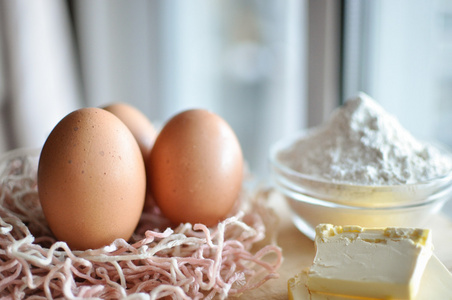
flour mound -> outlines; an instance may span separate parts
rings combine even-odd
[[[409,184],[422,182],[445,175],[452,170],[452,159],[448,156],[444,155],[435,147],[417,140],[399,123],[397,119],[386,111],[366,94],[360,93],[357,98],[349,100],[341,107],[334,111],[329,121],[320,127],[313,129],[307,136],[297,141],[288,149],[281,152],[279,158],[282,163],[299,172],[322,179],[340,183],[346,183],[362,185],[388,185]]]

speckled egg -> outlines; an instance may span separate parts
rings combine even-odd
[[[242,151],[238,140],[232,129],[224,120],[214,113],[200,109],[195,109],[181,112],[169,120],[163,127],[156,140],[149,159],[149,172],[148,177],[150,189],[155,201],[162,212],[168,219],[175,223],[188,222],[193,223],[200,223],[210,226],[214,225],[225,218],[231,210],[238,199],[241,190],[243,174],[243,160]]]
[[[41,152],[38,168],[38,192],[44,214],[50,228],[57,239],[67,242],[71,249],[81,250],[98,248],[109,244],[118,238],[129,239],[137,225],[142,211],[145,197],[146,181],[144,162],[138,144],[129,129],[115,116],[109,112],[99,108],[83,108],[70,113],[57,124],[48,137]]]

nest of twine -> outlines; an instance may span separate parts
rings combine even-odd
[[[202,224],[182,224],[172,228],[156,207],[144,211],[137,228],[130,241],[118,239],[108,246],[93,250],[73,251],[63,242],[55,240],[47,225],[38,199],[36,173],[38,154],[19,150],[16,155],[10,156],[0,162],[0,297],[7,299],[99,298],[106,299],[158,299],[162,298],[185,299],[201,299],[224,298],[257,288],[270,279],[278,277],[277,271],[282,262],[281,249],[277,246],[275,231],[278,216],[265,204],[269,190],[259,188],[247,193],[243,192],[237,208],[232,215],[216,226],[209,228]]]

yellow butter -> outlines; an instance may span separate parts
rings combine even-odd
[[[316,227],[316,255],[312,266],[288,281],[288,293],[289,299],[296,300],[302,299],[323,300],[368,299],[409,299],[416,300],[439,299],[447,299],[452,300],[452,275],[447,269],[432,253],[433,248],[430,231],[426,229],[406,228],[366,228],[358,226],[335,226],[328,224],[322,224]]]
[[[431,235],[429,229],[399,228],[365,228],[357,226],[334,226],[330,224],[322,224],[316,227],[316,256],[308,274],[308,285],[310,290],[325,293],[389,299],[410,299],[416,295],[423,272],[432,253]]]
[[[452,275],[448,270],[435,255],[432,255],[426,267],[421,280],[418,293],[412,300],[434,300],[438,299],[445,300],[452,300]],[[368,298],[342,295],[328,294],[310,291],[307,282],[309,269],[307,269],[288,280],[288,299],[291,300],[373,300],[379,298]]]
[[[296,275],[288,280],[288,299],[291,300],[374,300],[374,298],[355,297],[349,296],[316,292],[310,291],[307,286],[307,282],[308,274],[309,270],[304,270],[303,272]]]

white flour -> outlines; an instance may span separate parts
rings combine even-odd
[[[392,185],[422,182],[445,174],[452,169],[452,159],[441,154],[438,149],[418,141],[391,115],[364,93],[360,93],[356,99],[350,100],[334,112],[330,120],[322,126],[316,129],[305,138],[297,141],[288,149],[280,153],[279,158],[282,163],[297,171],[323,179],[339,182],[363,185]]]

